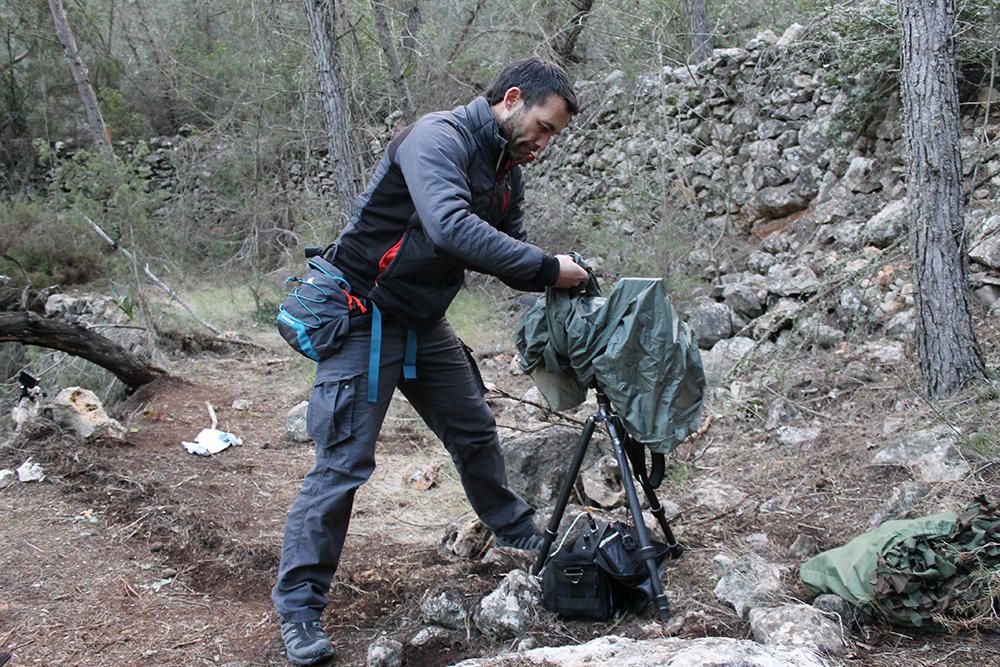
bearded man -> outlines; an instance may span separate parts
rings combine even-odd
[[[543,541],[533,521],[534,509],[509,488],[495,425],[476,364],[445,318],[446,310],[462,285],[466,268],[493,275],[518,290],[540,291],[549,286],[572,288],[587,279],[586,272],[565,255],[549,255],[525,240],[521,165],[535,158],[578,112],[577,96],[561,66],[530,57],[507,66],[484,96],[453,110],[428,114],[400,132],[387,147],[349,223],[323,256],[349,281],[352,295],[368,302],[374,315],[365,326],[352,326],[342,346],[331,357],[319,362],[306,419],[317,457],[288,516],[277,580],[272,592],[288,657],[296,665],[310,665],[330,658],[335,651],[320,621],[347,532],[354,494],[375,469],[374,446],[393,393],[397,387],[450,452],[473,510],[494,533],[496,545],[537,551]]]

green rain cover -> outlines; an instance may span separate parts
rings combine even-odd
[[[704,372],[697,344],[686,324],[680,320],[667,296],[660,279],[625,278],[617,283],[607,297],[602,297],[593,277],[583,293],[551,288],[524,314],[515,339],[525,373],[530,374],[553,411],[570,409],[584,402],[588,389],[599,383],[633,439],[656,452],[666,454],[699,427],[705,383]]]
[[[1000,578],[1000,514],[995,503],[979,496],[963,513],[944,512],[920,518],[888,521],[871,531],[855,538],[845,545],[822,553],[805,562],[800,569],[800,579],[815,593],[835,593],[854,605],[901,625],[919,626],[977,617],[995,617],[993,596]]]

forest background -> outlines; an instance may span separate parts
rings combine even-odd
[[[826,28],[809,32],[838,76],[857,81],[845,126],[858,130],[875,117],[895,87],[899,63],[898,19],[892,3],[743,2],[593,1],[486,2],[482,0],[305,3],[240,0],[158,3],[112,0],[67,3],[65,10],[115,153],[100,152],[53,24],[51,5],[37,0],[5,0],[0,7],[0,193],[0,274],[40,287],[102,281],[127,310],[142,304],[136,262],[145,263],[175,287],[227,283],[246,284],[249,320],[269,323],[280,292],[280,278],[301,259],[301,246],[329,243],[344,221],[352,197],[393,131],[420,113],[461,104],[482,91],[505,63],[531,53],[561,61],[592,98],[601,97],[601,82],[613,72],[632,81],[649,72],[696,62],[707,46],[741,45],[761,28],[781,29],[794,21]],[[997,3],[979,0],[960,6],[962,90],[974,92],[993,79],[996,63]],[[345,155],[329,156],[332,131],[317,73],[314,37],[306,17],[318,13],[326,21],[340,97]],[[586,254],[600,256],[604,235],[548,209],[544,218],[529,220],[534,239],[558,240]],[[675,293],[684,286],[683,267],[664,268],[645,237],[634,236],[629,271],[671,276]],[[176,177],[167,189],[150,186],[150,151],[160,137],[189,137],[171,144]],[[701,242],[696,220],[680,215],[660,223],[695,232],[663,235],[678,247],[671,255],[682,258]],[[108,253],[85,219],[93,219],[140,258],[133,264]],[[635,223],[645,224],[650,212],[635,210]]]

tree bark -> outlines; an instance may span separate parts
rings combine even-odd
[[[690,62],[699,63],[710,56],[713,48],[711,24],[708,17],[707,6],[705,0],[685,0],[684,4],[688,27],[688,33],[690,52]]]
[[[62,0],[49,0],[49,5],[57,35],[62,46],[87,116],[89,128],[95,145],[103,152],[112,154],[112,149],[110,135],[102,116],[96,95],[90,83],[86,66],[80,57],[76,42],[68,22]]]
[[[395,40],[382,0],[371,0],[375,27],[379,42],[387,60],[387,65],[406,123],[413,121],[416,113],[412,96],[405,78],[396,47]]]
[[[569,23],[569,27],[563,32],[557,35],[553,47],[554,51],[559,62],[564,66],[580,62],[581,58],[576,52],[576,47],[585,22],[588,17],[593,6],[593,0],[571,0],[571,5],[576,12]]]
[[[132,353],[106,337],[82,327],[55,320],[45,319],[30,311],[17,312],[0,312],[0,342],[16,342],[59,350],[86,359],[107,369],[129,387],[138,387],[167,376],[166,372],[147,363]]]
[[[355,197],[360,189],[360,170],[351,144],[348,111],[342,89],[338,57],[334,42],[334,0],[303,0],[310,29],[319,85],[322,97],[329,148],[330,165],[334,173],[338,175],[336,182],[338,200],[337,206],[346,218]]]
[[[962,186],[959,145],[959,118],[954,31],[956,13],[955,0],[897,0],[901,24],[901,90],[908,157],[907,187],[910,206],[910,222],[914,235],[913,269],[917,286],[918,342],[921,369],[927,394],[932,397],[942,397],[985,375],[984,360],[974,331],[964,265],[965,251]]]

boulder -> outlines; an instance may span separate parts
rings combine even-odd
[[[623,505],[625,501],[625,493],[616,459],[610,455],[604,455],[596,463],[584,467],[580,475],[580,479],[585,497],[601,508],[613,508]]]
[[[799,647],[830,655],[843,655],[846,651],[840,625],[815,608],[801,604],[788,604],[777,607],[751,609],[749,613],[749,622],[755,639],[762,644]]]
[[[733,333],[733,310],[724,303],[718,303],[708,299],[703,299],[695,307],[688,319],[688,324],[694,334],[697,338],[699,347],[703,349],[708,349],[712,347],[719,341],[730,337]]]
[[[879,248],[885,248],[906,235],[908,231],[908,208],[906,199],[899,199],[888,203],[877,213],[865,222],[862,229],[862,239],[867,243]]]
[[[516,637],[527,629],[535,615],[535,611],[541,600],[541,587],[539,581],[523,570],[512,570],[504,579],[498,588],[482,599],[474,614],[474,622],[481,632],[489,637],[501,638]]]
[[[69,387],[62,390],[46,408],[50,413],[54,421],[80,438],[88,441],[101,440],[122,443],[126,441],[126,430],[122,424],[108,416],[100,400],[94,392],[78,387]]]
[[[745,619],[751,609],[768,605],[784,596],[782,578],[787,571],[787,567],[765,561],[757,554],[749,554],[735,560],[720,554],[714,558],[715,567],[724,573],[714,589],[716,598],[732,605],[739,616]]]
[[[895,464],[908,467],[918,481],[931,483],[960,481],[971,473],[969,466],[961,456],[957,448],[959,437],[951,426],[941,425],[909,434],[899,439],[877,451],[874,458],[876,462]]]
[[[1000,269],[1000,215],[994,215],[987,218],[974,228],[970,236],[969,251],[969,258],[993,269]]]
[[[404,654],[403,645],[398,641],[384,636],[378,638],[368,646],[367,654],[366,667],[401,667],[404,663]]]
[[[542,505],[550,503],[556,499],[580,438],[580,430],[561,427],[549,427],[537,433],[529,433],[501,439],[501,447],[504,457],[510,486],[527,499]],[[584,462],[583,470],[592,468],[597,457],[596,448],[590,447]]]
[[[844,184],[851,192],[870,193],[881,187],[880,183],[875,179],[873,174],[876,163],[875,159],[861,156],[857,156],[852,158],[847,170],[842,179]]]
[[[420,611],[421,617],[425,622],[446,628],[457,629],[464,629],[467,613],[462,593],[453,587],[435,592],[427,592],[420,605]]]
[[[286,434],[292,441],[302,443],[313,442],[308,432],[307,423],[308,401],[302,401],[291,409],[287,414],[285,425]]]

